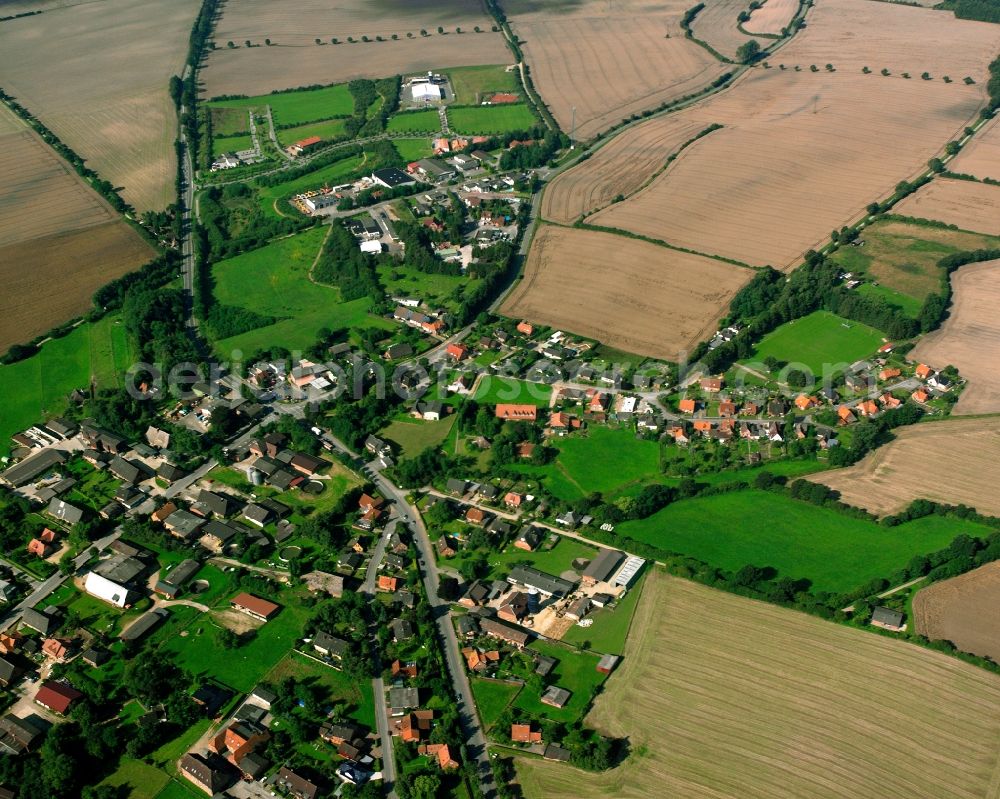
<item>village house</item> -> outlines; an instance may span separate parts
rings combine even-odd
[[[927,380],[930,376],[934,374],[934,370],[925,364],[921,363],[915,368],[915,376],[921,380]]]
[[[525,421],[536,422],[537,416],[538,406],[526,404],[498,404],[495,408],[495,417],[502,420]]]
[[[533,730],[533,725],[530,723],[521,723],[523,724],[513,723],[511,727],[510,735],[512,742],[517,743],[534,744],[542,742],[542,735],[541,731]]]

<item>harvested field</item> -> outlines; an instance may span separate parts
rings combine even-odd
[[[596,224],[623,228],[702,252],[719,254],[755,265],[794,266],[804,251],[825,241],[831,230],[857,217],[867,202],[889,195],[898,181],[921,174],[927,161],[974,117],[983,100],[982,86],[861,74],[861,65],[885,63],[895,70],[967,73],[982,81],[988,63],[1000,46],[1000,26],[955,20],[937,11],[857,0],[816,6],[807,28],[780,51],[783,63],[804,65],[802,71],[754,68],[731,88],[679,113],[640,124],[608,143],[595,156],[556,178],[546,191],[545,207],[578,210],[582,200],[559,199],[572,194],[600,199],[635,192],[647,177],[632,169],[635,147],[681,125],[676,119],[696,120],[695,129],[719,122],[725,128],[695,143],[646,189],[590,218]],[[933,39],[963,41],[962,49],[928,47]],[[808,65],[834,63],[836,72],[809,72]]]
[[[693,35],[705,42],[726,57],[732,59],[741,45],[753,38],[740,31],[737,26],[739,13],[748,9],[749,3],[742,0],[705,0],[705,6],[697,15],[691,25]],[[765,39],[757,39],[763,49],[770,43]]]
[[[513,2],[507,10],[512,29],[523,42],[522,47],[535,87],[564,131],[572,131],[576,107],[574,139],[586,140],[637,113],[699,90],[724,72],[724,66],[703,48],[685,38],[678,22],[689,4],[684,0],[672,0],[668,4],[637,0],[610,4],[602,0],[586,0],[572,8],[539,8],[537,3]]]
[[[969,382],[952,411],[956,416],[1000,412],[1000,374],[996,368],[1000,358],[1000,315],[996,312],[1000,304],[1000,260],[966,265],[951,274],[952,302],[949,316],[940,328],[924,337],[910,354],[911,358],[923,361],[937,368],[954,365]]]
[[[587,722],[605,734],[628,737],[633,757],[616,769],[597,774],[537,759],[519,758],[517,766],[524,793],[530,799],[675,796],[690,799],[809,797],[816,799],[857,799],[863,797],[925,799],[993,797],[1000,719],[1000,677],[947,656],[784,609],[720,592],[655,572],[648,575],[627,642],[623,661],[597,698]]]
[[[681,352],[707,337],[713,331],[734,293],[752,277],[751,271],[710,259],[667,249],[650,243],[601,232],[542,225],[536,232],[523,280],[505,301],[501,312],[598,339],[604,344],[639,354],[676,360]]]
[[[995,469],[1000,457],[1000,419],[955,419],[918,425],[897,430],[895,440],[879,448],[851,467],[817,474],[805,478],[839,491],[844,502],[883,516],[900,511],[914,499],[922,498],[953,505],[966,504],[988,515],[1000,516],[1000,498],[995,490]]]
[[[948,166],[953,172],[971,174],[981,179],[989,178],[1000,181],[1000,116],[988,121]]]
[[[938,178],[905,199],[893,209],[903,215],[939,221],[965,229],[995,235],[1000,234],[1000,187],[971,181]]]
[[[4,89],[37,116],[104,178],[123,189],[123,197],[138,210],[163,209],[173,198],[175,171],[175,111],[167,90],[170,76],[181,71],[186,55],[190,29],[199,6],[198,0],[180,0],[151,4],[145,0],[106,0],[75,5],[4,23],[0,28],[0,60]]]
[[[361,77],[377,77],[458,66],[509,63],[513,58],[501,34],[490,32],[494,23],[477,0],[348,0],[334,4],[320,0],[243,0],[226,6],[214,37],[220,48],[210,54],[203,76],[207,97],[228,94],[255,95],[316,82],[337,83]],[[230,40],[240,46],[232,50],[224,45]],[[264,37],[271,39],[272,46],[263,45]],[[243,43],[249,39],[255,46],[247,48]],[[430,34],[426,37],[419,35],[422,28]],[[437,32],[437,27],[444,27],[444,35]],[[316,46],[317,36],[325,43]],[[340,44],[329,43],[336,36]],[[483,32],[473,33],[477,25]],[[360,41],[366,35],[371,42]],[[381,35],[385,41],[374,40]]]
[[[1000,562],[992,562],[965,574],[934,584],[919,591],[915,596],[912,603],[915,627],[917,632],[933,640],[949,640],[961,650],[1000,661],[1000,613],[983,612],[984,608],[995,608],[1000,600]]]
[[[5,177],[0,186],[0,274],[6,288],[0,306],[0,351],[4,351],[12,344],[26,341],[90,309],[92,293],[106,282],[144,264],[154,253],[141,237],[117,216],[116,212],[32,131],[4,107],[0,106],[0,173]],[[37,301],[41,291],[46,301]]]
[[[743,25],[744,29],[753,33],[780,35],[783,29],[792,19],[799,5],[799,0],[765,0],[762,7],[752,12],[750,20]]]

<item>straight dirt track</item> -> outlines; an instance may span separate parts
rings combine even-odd
[[[941,654],[655,573],[648,575],[621,665],[598,697],[586,722],[607,735],[627,737],[633,757],[620,767],[598,774],[535,759],[518,759],[519,776],[527,799],[683,797],[687,799],[806,797],[813,799],[979,799],[995,797],[1000,731],[1000,677]]]
[[[1000,516],[1000,496],[996,491],[996,465],[1000,460],[1000,418],[956,419],[918,425],[897,430],[895,440],[882,446],[851,467],[816,474],[808,478],[840,492],[842,501],[865,509],[880,516],[901,511],[914,499],[926,499],[952,505],[965,504],[987,515]]]
[[[543,225],[535,234],[523,281],[517,285],[502,307],[502,313],[592,337],[621,350],[678,361],[683,352],[711,334],[732,296],[753,276],[751,270],[695,255],[674,251],[654,244],[602,232]]]

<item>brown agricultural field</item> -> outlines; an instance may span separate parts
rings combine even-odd
[[[910,354],[911,358],[919,360],[937,368],[954,365],[969,382],[953,409],[953,415],[968,415],[1000,412],[1000,372],[997,367],[1000,350],[1000,283],[1000,260],[965,265],[952,273],[952,304],[949,315],[940,328],[925,336]]]
[[[586,722],[603,733],[628,738],[632,755],[623,765],[603,773],[584,772],[567,765],[525,758],[516,761],[520,780],[527,799],[644,799],[664,796],[697,799],[804,797],[815,799],[992,799],[997,796],[998,742],[1000,735],[1000,677],[956,659],[899,641],[834,624],[803,614],[728,594],[656,572],[649,575],[633,622],[622,662],[596,700]]]
[[[501,34],[490,31],[495,22],[485,12],[480,0],[345,0],[333,4],[324,0],[244,0],[227,4],[213,37],[219,48],[208,56],[208,68],[202,73],[207,97],[229,94],[260,94],[273,90],[312,84],[342,82],[361,77],[377,77],[461,66],[511,63],[514,59]],[[227,48],[228,40],[239,46],[234,49]],[[271,47],[264,44],[265,37],[272,40]],[[330,43],[334,36],[341,42],[336,45]],[[248,48],[243,44],[248,39],[254,46]],[[438,34],[437,27],[445,28],[445,34]],[[420,30],[425,29],[429,35],[422,38]],[[371,41],[365,44],[360,37],[367,36]],[[314,44],[317,37],[325,44]]]
[[[897,182],[922,173],[926,161],[973,118],[984,99],[982,85],[902,79],[896,70],[941,72],[940,67],[981,78],[1000,44],[1000,26],[956,20],[938,11],[857,0],[816,5],[807,28],[780,51],[782,63],[802,66],[802,71],[754,68],[733,87],[671,117],[695,119],[697,127],[719,122],[725,128],[695,143],[646,189],[590,218],[596,224],[622,228],[702,252],[719,254],[755,265],[795,266],[804,251],[825,241],[831,230],[857,217],[868,202],[889,195]],[[583,197],[604,198],[634,192],[646,179],[632,170],[635,146],[646,138],[656,139],[661,126],[681,124],[663,117],[638,125],[609,142],[591,159],[560,175],[546,190],[545,207],[579,210]],[[889,65],[894,75],[861,74],[862,64]],[[931,47],[929,41],[963,41],[961,49]],[[575,194],[577,199],[560,200],[559,194]],[[826,62],[834,63],[835,73],[824,70]],[[819,73],[809,71],[809,64],[819,64]]]
[[[672,0],[666,3],[637,0],[609,3],[605,0],[589,0],[570,6],[546,5],[542,8],[530,0],[517,0],[505,5],[512,29],[520,41],[536,89],[562,128],[579,140],[586,140],[620,122],[624,118],[700,90],[725,71],[724,65],[701,47],[685,38],[678,24],[689,4],[686,0]]]
[[[940,221],[963,229],[996,235],[1000,234],[1000,187],[971,181],[938,178],[905,199],[893,209],[903,215]]]
[[[4,89],[31,111],[104,178],[123,188],[124,199],[140,211],[164,208],[173,198],[176,163],[173,143],[176,127],[174,107],[168,93],[168,79],[183,68],[190,30],[199,7],[199,0],[175,0],[152,3],[142,0],[104,0],[45,11],[41,14],[6,22],[0,27],[0,72]]]
[[[93,291],[109,281],[144,264],[154,253],[140,235],[119,218],[112,208],[98,195],[32,131],[4,107],[0,106],[0,237],[0,276],[6,289],[0,302],[0,351],[4,351],[12,344],[26,341],[90,309]]]
[[[502,313],[592,337],[611,347],[645,355],[673,360],[713,332],[733,295],[752,277],[752,271],[700,256],[679,252],[646,242],[607,233],[545,225],[536,231],[522,283],[518,284],[502,306]]]
[[[992,562],[965,574],[932,585],[919,591],[912,602],[915,628],[917,632],[933,640],[948,640],[962,650],[1000,662],[1000,614],[983,610],[995,608],[1000,601],[1000,562]]]
[[[737,26],[739,13],[748,9],[749,3],[742,0],[705,0],[705,6],[696,16],[691,26],[694,36],[706,42],[725,57],[732,59],[741,45],[753,38],[740,31]],[[758,38],[759,43],[763,48],[769,43],[766,39]]]
[[[927,499],[947,504],[966,504],[988,515],[1000,516],[1000,496],[996,491],[996,465],[1000,458],[1000,418],[954,419],[908,427],[896,431],[896,439],[872,452],[861,461],[847,468],[829,471],[806,478],[839,491],[844,502],[883,515],[899,512],[915,499]]]
[[[743,25],[744,29],[753,33],[780,35],[781,31],[792,19],[799,5],[799,0],[764,0],[763,6],[751,13],[750,20]]]
[[[985,125],[949,164],[949,169],[957,173],[971,174],[981,179],[989,178],[1000,181],[1000,117],[996,117]]]

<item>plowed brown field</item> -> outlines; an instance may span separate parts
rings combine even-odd
[[[898,204],[894,210],[904,215],[940,221],[963,229],[995,235],[1000,234],[1000,187],[964,180],[954,180],[938,178]]]
[[[917,632],[933,640],[949,640],[961,650],[1000,661],[1000,614],[983,610],[995,608],[1000,600],[1000,563],[993,562],[960,576],[933,584],[919,591],[913,599],[914,624]]]
[[[350,0],[334,3],[323,0],[240,0],[226,5],[214,37],[220,48],[210,54],[203,76],[207,96],[265,93],[272,90],[312,84],[341,82],[360,77],[374,77],[459,66],[509,63],[514,60],[501,34],[490,31],[494,23],[478,0]],[[239,46],[234,50],[226,46],[228,40]],[[245,48],[244,41],[249,40],[256,46]],[[264,38],[271,38],[272,46],[264,45]],[[341,42],[336,45],[329,43],[334,36]],[[446,34],[437,34],[437,27],[443,27]],[[424,29],[430,34],[423,38],[419,30]],[[371,41],[365,44],[360,37],[367,36]],[[316,46],[317,36],[325,43]],[[483,32],[473,32],[477,25]]]
[[[0,353],[12,344],[26,341],[90,309],[92,293],[108,281],[142,265],[154,254],[142,237],[117,216],[114,210],[34,133],[4,107],[0,106],[0,219],[0,278],[5,288],[0,300]]]
[[[879,448],[851,467],[826,472],[806,478],[839,491],[846,503],[864,508],[879,515],[898,512],[915,499],[927,499],[948,504],[966,504],[987,515],[1000,515],[1000,497],[995,490],[997,464],[1000,460],[1000,418],[982,419],[954,419],[904,428],[897,431],[895,440]]]
[[[706,42],[723,55],[730,59],[734,58],[739,47],[754,37],[742,33],[737,27],[739,13],[746,10],[750,3],[743,0],[705,0],[705,6],[696,16],[691,26],[693,34],[698,38]],[[770,44],[766,39],[757,38],[762,48]]]
[[[742,26],[752,33],[760,33],[778,35],[782,30],[792,19],[799,5],[799,0],[765,0],[764,5],[751,13],[750,20]]]
[[[940,328],[924,337],[910,354],[911,358],[923,361],[936,368],[954,365],[969,382],[952,411],[956,416],[1000,412],[1000,313],[1000,260],[966,265],[952,274],[952,304],[949,315]]]
[[[1000,733],[1000,677],[949,656],[655,573],[649,575],[631,628],[622,663],[598,697],[586,722],[606,734],[628,737],[633,757],[620,766],[604,773],[584,772],[566,765],[525,758],[516,762],[527,799],[644,799],[667,796],[688,799],[760,799],[791,796],[824,799],[995,799]]]
[[[501,312],[593,337],[608,345],[631,352],[674,360],[684,351],[710,335],[735,292],[752,278],[752,271],[704,257],[678,252],[650,243],[606,233],[546,225],[537,230],[523,280],[505,301]]]
[[[1000,181],[1000,117],[996,117],[985,125],[950,164],[949,168],[954,172],[971,174],[981,179],[989,178]]]
[[[38,15],[4,22],[0,27],[0,70],[3,88],[38,117],[104,178],[123,188],[123,197],[138,210],[163,209],[173,198],[176,163],[174,145],[176,126],[174,107],[168,93],[169,77],[182,71],[191,27],[199,6],[198,0],[174,0],[151,3],[146,0],[104,0],[45,11]]]

